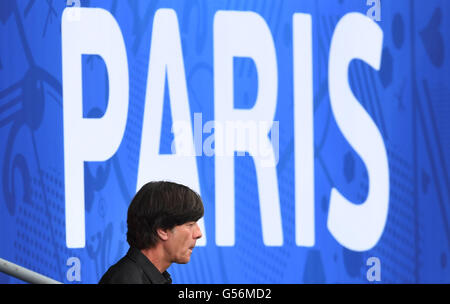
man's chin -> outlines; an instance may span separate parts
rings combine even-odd
[[[188,257],[184,257],[176,261],[177,264],[187,264],[190,260],[190,256]]]

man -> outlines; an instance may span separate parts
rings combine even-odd
[[[100,280],[99,284],[171,284],[172,280],[167,270],[172,263],[184,264],[189,262],[196,240],[203,236],[196,222],[204,215],[204,208],[200,196],[186,186],[170,182],[148,182],[136,194],[129,207],[127,217],[127,238],[130,248],[126,255],[114,265],[110,267]]]

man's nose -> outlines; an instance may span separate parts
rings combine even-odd
[[[202,233],[200,228],[198,224],[196,223],[195,222],[194,236],[193,234],[194,239],[198,239],[202,237]]]

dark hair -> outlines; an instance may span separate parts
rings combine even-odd
[[[133,199],[128,209],[127,220],[127,241],[129,245],[138,249],[145,249],[154,247],[158,241],[157,229],[171,229],[176,226],[192,221],[197,221],[204,215],[204,207],[200,196],[194,191],[183,185],[171,182],[162,181],[150,182],[141,187]]]

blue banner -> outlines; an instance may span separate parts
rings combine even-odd
[[[450,2],[443,0],[416,1],[346,0],[277,1],[273,0],[186,1],[0,0],[0,257],[65,283],[97,283],[105,271],[128,251],[126,211],[137,189],[150,180],[170,180],[186,184],[201,194],[206,214],[198,223],[203,233],[188,265],[173,264],[168,270],[175,283],[450,283],[450,152]],[[16,283],[20,281],[0,273],[1,283]]]

